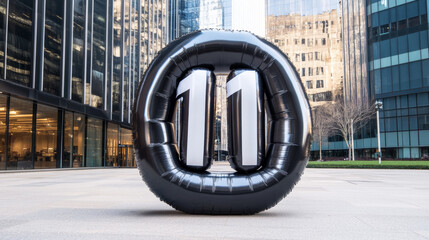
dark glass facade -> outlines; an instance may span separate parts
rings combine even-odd
[[[94,167],[111,166],[135,167],[133,152],[130,121],[132,104],[141,76],[152,59],[167,42],[167,0],[78,0],[64,1],[42,0],[5,0],[0,2],[0,170]]]
[[[369,76],[371,84],[374,88],[372,93],[376,99],[383,102],[383,109],[380,113],[381,144],[386,157],[409,159],[417,159],[429,154],[429,127],[428,123],[429,117],[429,71],[428,17],[427,12],[428,0],[415,0],[377,1],[373,0],[367,2],[369,61]]]

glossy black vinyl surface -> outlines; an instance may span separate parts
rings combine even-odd
[[[253,214],[272,207],[287,195],[299,179],[307,163],[311,139],[311,116],[309,104],[298,75],[285,55],[274,45],[247,32],[209,31],[198,31],[183,37],[171,43],[159,53],[146,72],[139,88],[133,111],[133,132],[135,152],[139,170],[150,189],[162,200],[179,210],[190,213],[209,214]],[[207,172],[191,171],[182,166],[174,136],[173,115],[175,107],[175,95],[178,82],[189,70],[202,67],[214,71],[231,71],[235,69],[252,69],[258,72],[263,82],[263,87],[270,119],[265,160],[262,167],[255,172],[247,173],[214,174]]]

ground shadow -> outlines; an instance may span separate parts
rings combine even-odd
[[[277,211],[266,211],[258,214],[250,215],[213,215],[193,214],[189,214],[185,213],[172,209],[152,209],[150,210],[144,210],[128,211],[127,214],[131,216],[142,217],[185,217],[206,216],[210,216],[217,217],[215,216],[224,217],[253,217],[257,218],[278,217],[290,217],[293,215],[291,212]]]

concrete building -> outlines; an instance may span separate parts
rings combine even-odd
[[[335,95],[342,95],[343,79],[343,50],[341,28],[341,13],[339,9],[339,5],[333,5],[331,9],[326,10],[313,13],[302,12],[301,10],[295,11],[289,8],[285,8],[284,11],[280,11],[282,4],[291,4],[287,1],[268,0],[266,37],[280,48],[289,58],[294,65],[301,78],[307,93],[312,107],[331,102],[335,99]],[[312,7],[302,1],[302,7]]]

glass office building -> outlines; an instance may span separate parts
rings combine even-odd
[[[429,154],[429,74],[428,14],[428,0],[422,0],[373,0],[367,1],[368,35],[368,49],[369,77],[373,96],[383,102],[383,109],[380,113],[381,144],[383,149],[384,156],[393,158],[414,159],[425,157]]]
[[[169,32],[171,40],[197,30],[202,29],[231,29],[231,20],[232,0],[170,0],[169,9]]]
[[[156,53],[165,45],[167,40],[166,1],[158,0],[145,1],[139,0],[78,0],[64,1],[42,0],[2,0],[0,4],[0,170],[94,167],[109,166],[134,166],[130,120],[132,104],[141,75]]]

